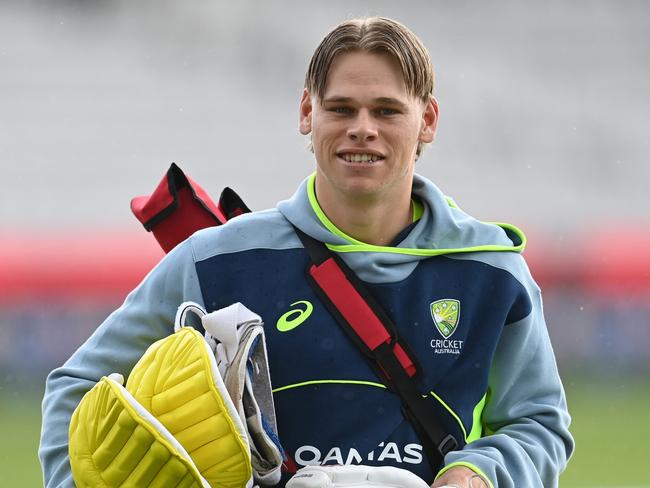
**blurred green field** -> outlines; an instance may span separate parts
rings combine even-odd
[[[564,488],[629,487],[639,488],[650,485],[645,465],[647,449],[642,447],[644,441],[650,437],[650,380],[609,380],[603,383],[575,378],[565,378],[565,384],[573,420],[572,431],[577,441],[577,449],[568,469],[562,476],[560,486]],[[0,446],[0,469],[2,486],[22,487],[42,486],[41,474],[36,453],[40,428],[40,399],[37,393],[13,393],[0,397],[0,431],[2,435]]]
[[[40,424],[41,420],[40,407],[41,399],[36,391],[18,391],[2,387],[0,391],[0,430],[2,437],[0,444],[0,486],[23,487],[37,487],[43,485],[41,473],[37,455],[38,440],[40,435]]]
[[[565,385],[569,407],[573,420],[571,430],[576,440],[576,450],[567,470],[560,479],[560,486],[564,488],[629,487],[639,488],[650,487],[650,481],[646,467],[648,449],[644,442],[650,437],[650,382],[647,377],[634,379],[614,378],[600,382],[574,378],[565,378]]]

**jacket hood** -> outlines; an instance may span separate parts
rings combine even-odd
[[[278,209],[288,221],[312,237],[323,242],[332,250],[339,253],[357,272],[364,279],[364,269],[372,270],[372,275],[378,271],[377,266],[416,263],[421,259],[433,256],[477,252],[522,252],[527,240],[522,231],[510,224],[481,222],[462,211],[451,199],[447,197],[429,180],[419,175],[414,175],[412,191],[414,199],[422,204],[422,213],[415,226],[408,235],[397,247],[377,246],[359,241],[345,234],[332,223],[319,206],[315,193],[315,173],[304,180],[291,199],[278,203]]]

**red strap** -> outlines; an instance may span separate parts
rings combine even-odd
[[[376,349],[379,345],[390,341],[390,335],[383,325],[344,274],[333,259],[329,258],[318,266],[312,265],[309,272],[322,289],[330,298],[336,307],[366,345],[372,350]]]
[[[400,363],[407,373],[411,377],[415,375],[417,370],[414,364],[408,356],[400,344],[394,344],[393,351],[397,358]]]
[[[329,258],[319,265],[311,265],[310,270],[311,275],[366,346],[373,351],[382,344],[391,342],[391,336],[387,329],[371,308],[348,279],[333,258]],[[396,344],[393,349],[398,360],[409,376],[413,376],[416,371],[415,366],[400,345]]]

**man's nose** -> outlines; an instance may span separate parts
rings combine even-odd
[[[365,110],[360,110],[352,121],[347,133],[348,137],[355,142],[364,142],[371,141],[377,138],[378,133],[375,121],[369,112]]]

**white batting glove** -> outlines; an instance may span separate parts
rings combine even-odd
[[[299,470],[287,483],[286,488],[429,488],[428,484],[416,475],[406,470],[389,466],[380,466],[348,465],[346,466],[308,466]]]

